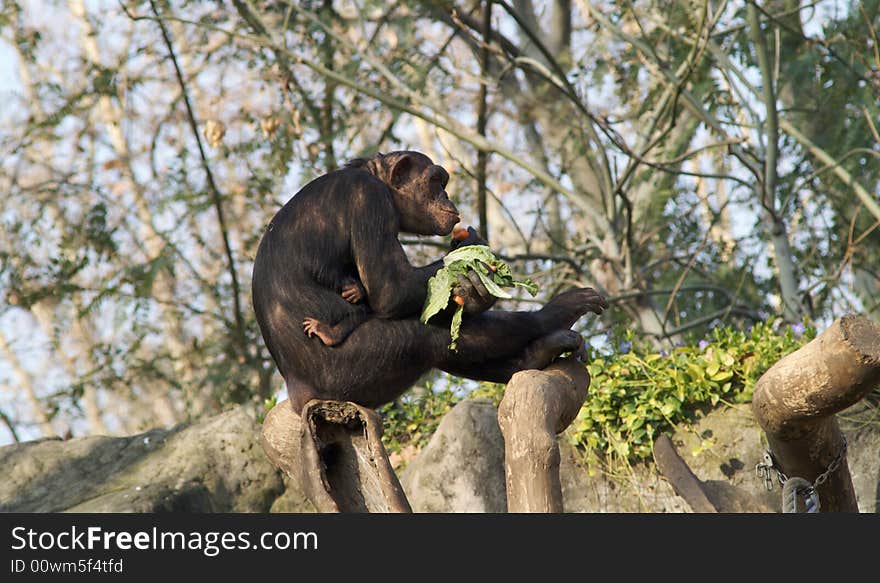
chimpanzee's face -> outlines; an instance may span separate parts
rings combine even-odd
[[[400,229],[404,232],[423,235],[448,235],[460,220],[460,215],[455,205],[449,199],[445,189],[450,177],[445,169],[435,164],[426,156],[413,152],[408,152],[394,167],[392,178],[395,189],[395,200],[400,216]]]

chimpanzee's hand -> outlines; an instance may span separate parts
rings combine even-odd
[[[488,246],[488,242],[480,236],[476,230],[472,227],[467,227],[467,236],[459,235],[457,228],[453,233],[453,238],[450,246],[451,250],[455,250],[462,246],[479,245],[483,245]]]
[[[341,296],[350,303],[356,304],[362,301],[366,294],[365,290],[361,284],[355,279],[348,279],[342,286]]]
[[[470,269],[465,276],[461,275],[458,278],[458,284],[453,289],[453,296],[460,296],[463,300],[464,311],[469,314],[479,314],[491,308],[498,299],[489,292],[481,280],[478,274]]]
[[[476,314],[486,311],[493,306],[497,298],[489,292],[476,273],[472,271],[468,271],[466,276],[459,276],[457,285],[453,290],[453,295],[462,298],[465,312],[469,314]],[[480,236],[472,226],[466,229],[456,228],[453,232],[453,238],[450,246],[453,251],[461,247],[475,245],[483,245],[488,246],[488,242]]]

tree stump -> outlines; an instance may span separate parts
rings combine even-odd
[[[261,434],[261,441],[265,452],[272,462],[294,480],[300,481],[308,498],[319,512],[411,512],[410,506],[381,442],[382,428],[381,418],[375,412],[350,402],[312,400],[304,406],[301,417],[296,414],[286,399],[275,406],[266,417]]]
[[[560,360],[544,370],[527,370],[516,373],[508,384],[498,411],[498,418],[505,443],[505,474],[509,512],[563,512],[562,490],[559,474],[560,454],[556,438],[576,417],[585,399],[591,380],[583,364],[572,358]]]
[[[843,451],[845,441],[834,414],[857,402],[880,384],[880,327],[863,316],[847,315],[835,321],[826,331],[806,345],[777,362],[759,379],[754,392],[752,410],[767,436],[771,451],[780,469],[789,477],[799,477],[813,483]],[[822,511],[859,512],[844,451],[839,467],[828,475],[826,482],[817,488]]]
[[[266,455],[274,466],[296,481],[300,481],[300,470],[301,456],[300,452],[302,423],[300,418],[294,410],[289,400],[283,400],[275,405],[267,414],[261,426],[260,443]]]

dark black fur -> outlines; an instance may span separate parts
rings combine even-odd
[[[449,234],[458,217],[444,190],[448,174],[424,155],[414,152],[397,152],[355,162],[310,182],[287,203],[271,221],[260,244],[253,271],[253,302],[262,335],[287,385],[290,399],[297,412],[311,398],[347,400],[374,407],[393,400],[428,370],[435,367],[469,378],[506,382],[517,370],[545,367],[562,352],[579,348],[583,340],[568,328],[588,310],[599,314],[607,304],[590,288],[571,290],[559,295],[537,312],[486,311],[494,301],[477,281],[462,280],[460,290],[467,311],[456,353],[449,350],[448,320],[423,326],[418,319],[425,300],[428,279],[443,265],[440,260],[422,268],[411,266],[397,238],[399,231],[443,235]],[[303,320],[312,317],[331,326],[342,325],[348,337],[333,347],[303,332]],[[339,293],[350,280],[361,282],[367,299],[357,305],[346,301]]]

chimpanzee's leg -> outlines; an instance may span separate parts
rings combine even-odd
[[[564,352],[577,350],[584,342],[579,334],[570,330],[556,330],[547,335],[532,339],[535,329],[529,312],[510,313],[493,312],[492,324],[474,322],[462,327],[458,350],[454,352],[448,349],[451,340],[448,328],[432,325],[427,326],[414,319],[401,321],[369,319],[354,330],[348,341],[334,348],[324,348],[321,353],[322,373],[310,383],[289,374],[287,380],[288,394],[295,411],[299,412],[309,400],[316,398],[354,401],[365,406],[374,407],[393,400],[416,382],[420,376],[432,368],[438,368],[462,377],[495,382],[507,382],[514,373],[527,369],[543,369]],[[369,355],[363,349],[365,344],[382,344]],[[484,326],[493,326],[494,334],[485,330]],[[467,334],[472,328],[474,335]]]
[[[317,398],[323,398],[316,389],[300,379],[289,374],[285,379],[285,383],[287,387],[288,397],[295,413],[300,415],[305,404],[311,400]]]
[[[316,398],[352,401],[367,407],[374,407],[391,401],[411,386],[426,372],[434,367],[433,354],[449,344],[449,332],[437,327],[424,325],[415,318],[403,320],[391,320],[370,316],[353,330],[345,341],[333,347],[326,346],[316,339],[307,339],[297,346],[298,366],[290,367],[306,387],[313,387]],[[302,388],[288,383],[289,398],[294,399],[292,392]]]
[[[580,336],[569,329],[578,318],[588,311],[601,312],[605,304],[600,295],[589,289],[578,289],[560,294],[540,310],[531,312],[490,311],[464,318],[456,352],[448,350],[451,340],[448,327],[441,325],[423,325],[417,319],[393,320],[370,317],[353,330],[346,341],[331,349],[318,342],[304,342],[297,349],[301,361],[312,363],[309,367],[290,367],[319,398],[347,400],[371,407],[391,401],[415,383],[420,376],[432,368],[440,368],[478,379],[507,380],[512,373],[525,368],[543,368],[562,352],[578,349],[581,342]],[[288,384],[289,392],[296,390],[296,385]]]
[[[558,330],[535,340],[525,347],[521,353],[513,357],[476,362],[469,358],[462,358],[461,352],[449,353],[446,360],[438,368],[455,375],[478,380],[505,383],[517,372],[528,369],[544,369],[564,352],[576,352],[583,347],[583,337],[573,330]]]
[[[576,352],[583,347],[583,339],[579,334],[569,329],[580,316],[589,311],[600,314],[607,305],[601,295],[589,288],[569,290],[557,296],[537,312],[512,312],[490,311],[475,317],[465,317],[457,344],[458,350],[439,353],[440,359],[435,366],[453,374],[479,380],[507,382],[514,373],[526,369],[543,369],[564,352]]]
[[[488,311],[478,315],[465,315],[457,344],[460,357],[458,361],[463,363],[469,355],[477,362],[521,356],[525,347],[533,341],[559,331],[565,331],[567,339],[557,335],[556,340],[571,345],[579,336],[574,333],[567,333],[573,324],[588,311],[600,314],[607,305],[603,297],[589,287],[566,291],[556,296],[538,311],[520,312]],[[542,346],[553,344],[553,340],[548,340],[542,345],[536,345],[535,350],[540,352]]]
[[[294,406],[301,408],[310,398],[332,399],[355,402],[368,407],[374,407],[391,401],[410,387],[430,368],[445,368],[451,355],[457,355],[468,370],[478,371],[481,363],[501,358],[513,358],[521,355],[532,341],[539,328],[534,316],[539,312],[490,312],[473,317],[463,325],[457,354],[448,350],[451,340],[448,325],[423,325],[418,319],[392,320],[370,317],[354,329],[344,343],[329,348],[315,339],[299,345],[298,354],[303,361],[313,363],[311,367],[292,367],[293,382],[288,378],[288,394]]]

